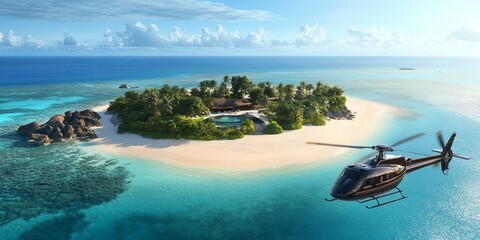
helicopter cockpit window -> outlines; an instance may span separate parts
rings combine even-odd
[[[394,172],[388,174],[388,179],[392,179],[393,178],[396,176],[396,173]]]
[[[342,184],[343,181],[344,183],[345,178],[349,176],[349,174],[353,171],[349,170],[351,169],[345,168],[342,173],[343,174],[340,174],[336,181],[337,184]]]
[[[348,187],[357,187],[357,185],[360,185],[362,181],[361,180],[363,177],[363,175],[353,171],[351,171],[349,175],[341,182],[341,185]]]
[[[372,181],[373,183],[372,178],[368,178],[370,179],[366,179],[364,185],[363,189],[367,189],[372,187]]]
[[[342,173],[340,177],[346,177],[350,174],[351,170],[347,168],[345,168]]]
[[[374,183],[375,185],[380,184],[383,180],[383,176],[379,176],[374,178]]]

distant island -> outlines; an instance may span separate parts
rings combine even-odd
[[[139,88],[139,86],[131,86],[127,84],[122,84],[118,86],[120,87],[119,88],[127,89],[134,88]]]
[[[415,68],[403,67],[401,68],[398,69],[400,70],[415,70]]]
[[[274,87],[269,81],[255,84],[246,76],[225,76],[220,84],[215,80],[201,81],[198,86],[189,90],[176,86],[165,85],[161,88],[147,88],[141,93],[134,91],[129,91],[109,104],[107,111],[116,114],[121,121],[117,129],[118,133],[132,133],[155,139],[175,139],[206,140],[237,139],[242,138],[247,134],[254,134],[255,128],[252,119],[247,118],[237,127],[219,127],[209,117],[211,112],[249,110],[254,110],[269,120],[263,130],[263,134],[278,134],[286,130],[293,130],[300,129],[304,125],[322,126],[326,124],[326,117],[336,118],[351,119],[355,117],[345,106],[347,100],[342,89],[336,86],[332,87],[319,82],[315,84],[308,84],[303,81],[297,85],[280,83]]]

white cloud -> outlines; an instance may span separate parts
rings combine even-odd
[[[124,30],[118,31],[113,31],[107,28],[104,33],[105,46],[110,47],[156,47],[158,48],[172,46],[194,46],[198,43],[198,39],[192,35],[185,34],[185,31],[177,27],[174,28],[171,33],[162,35],[159,30],[157,25],[153,24],[146,26],[140,22],[136,22],[135,24],[127,24]]]
[[[79,44],[72,35],[71,36],[67,30],[65,30],[63,40],[57,42],[61,46],[77,46]]]
[[[365,28],[351,27],[347,29],[347,36],[346,40],[347,44],[352,44],[367,48],[374,47],[386,48],[391,47],[395,45],[404,44],[404,37],[398,32],[391,32],[382,27],[376,27],[374,26],[369,28]]]
[[[19,36],[14,35],[14,34],[13,30],[9,30],[5,36],[5,38],[3,42],[4,45],[10,47],[16,47],[20,46],[23,42],[21,37]]]
[[[271,40],[268,33],[265,29],[260,28],[256,31],[252,31],[243,37],[238,30],[229,32],[221,25],[217,25],[216,30],[212,31],[207,28],[203,28],[200,34],[190,34],[181,28],[175,27],[170,33],[162,34],[157,25],[153,24],[146,26],[139,21],[134,24],[127,24],[124,30],[117,31],[113,31],[107,28],[104,32],[104,46],[111,47],[150,47],[157,48],[180,47],[210,47],[233,48],[258,48],[281,45],[283,42],[276,40]]]
[[[269,34],[265,29],[260,27],[257,31],[249,32],[247,36],[244,38],[239,38],[233,39],[236,47],[256,48],[267,47],[272,46],[272,41],[269,36]]]
[[[230,33],[226,31],[223,25],[217,25],[216,31],[210,31],[207,27],[203,28],[200,37],[200,41],[204,46],[215,47],[226,47],[224,48],[234,47],[234,42],[240,39],[240,34],[238,31],[234,31]]]
[[[19,1],[1,0],[0,16],[16,18],[35,19],[64,20],[86,20],[127,19],[144,19],[203,20],[209,19],[214,20],[234,21],[241,20],[262,20],[272,18],[269,12],[261,10],[252,10],[236,9],[222,3],[218,3],[210,1],[192,0],[170,0],[166,1],[156,0],[141,1],[133,0],[86,0],[80,1],[58,0],[23,0]]]
[[[326,42],[326,32],[323,27],[318,24],[312,25],[312,26],[307,23],[300,27],[300,33],[297,37],[295,41],[296,44],[300,46],[312,46],[322,44]]]
[[[458,28],[448,35],[446,39],[449,40],[453,40],[467,42],[480,43],[480,28],[476,28],[467,26],[463,26],[459,28]]]
[[[323,27],[317,24],[301,26],[296,38],[290,42],[273,38],[267,29],[261,27],[254,31],[244,32],[226,29],[222,24],[210,29],[205,27],[197,32],[189,32],[179,27],[175,27],[168,31],[163,30],[154,24],[144,24],[140,22],[127,24],[122,28],[117,30],[107,29],[103,32],[103,40],[80,41],[68,32],[64,32],[63,37],[47,44],[28,35],[24,37],[16,35],[13,30],[5,32],[0,32],[0,54],[47,54],[51,53],[68,54],[131,54],[206,55],[360,55],[380,55],[451,56],[460,55],[471,56],[480,55],[480,43],[477,39],[478,32],[463,28],[455,30],[448,37],[441,39],[427,36],[419,37],[403,36],[398,32],[386,30],[382,27],[359,28],[355,27],[348,28],[344,38],[327,38]]]
[[[28,35],[24,37],[23,38],[15,34],[13,30],[9,30],[4,36],[4,34],[0,32],[0,47],[15,48],[40,48],[44,46],[44,45],[43,41],[37,40],[32,38],[32,36]]]

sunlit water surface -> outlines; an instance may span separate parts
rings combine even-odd
[[[480,78],[480,61],[476,59],[452,58],[194,58],[0,58],[0,221],[0,239],[279,239],[480,239]],[[82,143],[70,142],[43,147],[29,147],[14,131],[18,125],[34,121],[45,121],[53,114],[102,105],[125,92],[117,87],[121,82],[143,88],[174,84],[192,88],[201,80],[216,78],[219,82],[224,74],[246,74],[255,82],[267,81],[288,83],[321,81],[342,87],[348,95],[381,102],[398,107],[400,111],[389,117],[387,130],[362,144],[391,143],[418,132],[427,132],[427,136],[400,146],[405,150],[429,154],[431,149],[439,147],[434,134],[441,129],[446,137],[454,131],[458,133],[453,151],[473,157],[470,161],[454,159],[448,176],[444,176],[438,168],[430,167],[408,175],[401,184],[407,199],[371,211],[356,202],[325,202],[331,186],[342,167],[371,152],[361,150],[332,157],[328,163],[249,172],[237,172],[181,167],[122,156],[94,152]],[[416,71],[399,71],[398,67],[415,67]]]

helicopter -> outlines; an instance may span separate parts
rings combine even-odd
[[[397,187],[401,182],[406,174],[417,170],[427,166],[440,163],[442,172],[446,175],[448,174],[449,164],[453,157],[467,160],[471,159],[470,157],[454,154],[451,149],[456,136],[455,131],[445,145],[441,130],[437,134],[438,140],[442,149],[435,149],[431,150],[440,154],[427,157],[414,159],[405,157],[400,155],[387,155],[386,152],[401,151],[393,148],[399,145],[425,135],[425,133],[419,133],[401,140],[391,145],[381,144],[373,146],[360,146],[337,144],[314,142],[307,142],[307,144],[311,144],[334,147],[342,147],[358,149],[373,149],[377,151],[376,156],[361,163],[352,164],[345,167],[332,186],[330,194],[333,198],[324,200],[329,202],[337,200],[350,201],[356,201],[360,203],[367,203],[374,201],[375,205],[365,207],[370,209],[386,205],[407,198],[403,193],[403,191]],[[396,199],[382,202],[384,197],[396,195]],[[403,152],[418,154],[414,152],[402,151]]]

